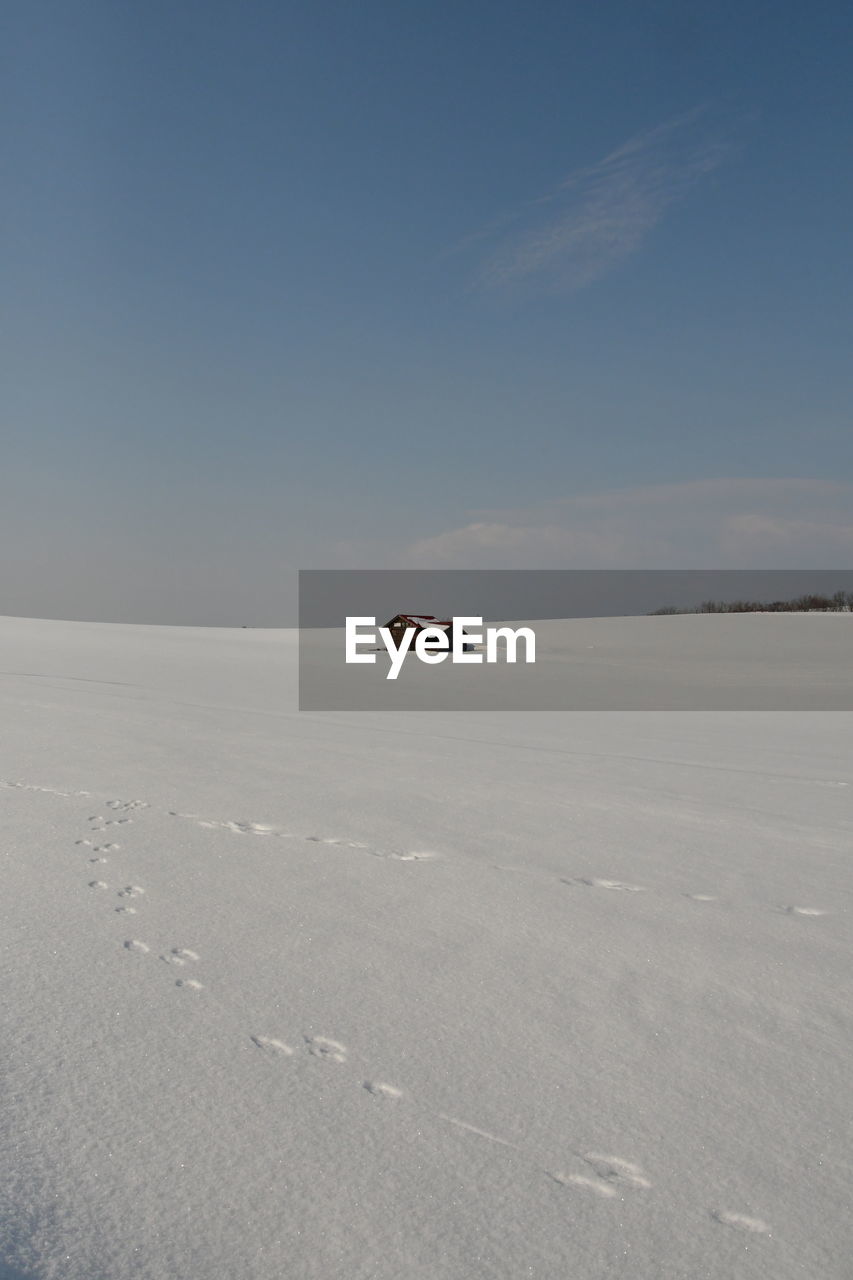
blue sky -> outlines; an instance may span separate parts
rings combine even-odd
[[[283,621],[297,567],[846,567],[853,547],[850,321],[853,80],[850,6],[746,3],[405,3],[100,3],[32,1],[7,5],[0,139],[4,162],[0,612],[110,620],[272,624]]]

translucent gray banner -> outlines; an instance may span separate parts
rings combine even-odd
[[[798,571],[364,570],[301,570],[299,577],[299,704],[301,710],[609,710],[853,710],[853,571]]]

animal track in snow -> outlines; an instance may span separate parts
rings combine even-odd
[[[115,911],[119,913],[130,914],[137,914],[136,908],[129,906],[119,906],[115,908]]]
[[[433,1112],[438,1118],[465,1131],[503,1146],[519,1150],[515,1144],[483,1129],[440,1112]]]
[[[294,1050],[284,1042],[275,1038],[260,1036],[251,1036],[250,1039],[257,1047],[266,1053],[273,1056],[293,1056]]]
[[[317,843],[333,846],[337,846],[365,850],[369,850],[369,846],[362,842],[350,841],[343,838],[335,837],[324,837],[312,835],[304,837],[306,842]]]
[[[166,954],[161,955],[160,959],[170,964],[182,966],[190,962],[198,961],[200,957],[191,949],[174,947]]]
[[[562,883],[573,884],[580,884],[585,886],[625,892],[636,893],[646,891],[643,887],[631,883],[614,880],[594,878],[579,878],[576,880],[564,879]]]
[[[144,954],[148,953],[150,949],[144,942],[136,939],[125,940],[124,945],[123,943],[124,948],[135,953]]]
[[[388,852],[375,848],[364,842],[335,837],[323,837],[315,835],[304,837],[306,842],[316,843],[343,848],[358,850],[377,858],[408,862],[434,860],[440,856],[432,851],[394,851]]]
[[[649,1189],[652,1185],[641,1166],[616,1156],[575,1152],[575,1156],[589,1168],[587,1173],[550,1172],[529,1157],[525,1157],[532,1166],[562,1186],[583,1188],[607,1199],[623,1198],[632,1191]],[[467,1133],[525,1154],[523,1147],[484,1129],[434,1109],[416,1099],[409,1099],[418,1109]],[[308,1052],[315,1057],[341,1064],[346,1064],[348,1051],[345,1045],[328,1037],[303,1035],[302,1039]],[[379,1102],[394,1103],[406,1098],[404,1090],[383,1080],[361,1078],[361,1088]],[[294,1056],[295,1050],[290,1044],[277,1038],[256,1034],[249,1037],[252,1044],[268,1057],[289,1058]],[[191,980],[179,981],[176,985],[200,986]]]
[[[176,987],[182,988],[186,988],[194,990],[199,990],[203,989],[203,984],[195,979],[178,979],[175,984]]]
[[[286,834],[277,830],[270,825],[245,821],[207,819],[194,814],[183,813],[176,811],[168,811],[168,815],[191,821],[203,829],[214,830],[218,829],[231,831],[238,834],[249,834],[261,836],[275,836],[279,838],[288,838]]]
[[[646,1189],[650,1188],[651,1184],[639,1166],[618,1157],[607,1156],[593,1153],[588,1153],[582,1157],[587,1164],[592,1167],[598,1178],[613,1185],[620,1185]]]
[[[380,1081],[364,1081],[363,1088],[372,1095],[378,1098],[388,1100],[400,1099],[403,1095],[402,1091],[394,1086]]]
[[[324,836],[316,834],[298,836],[293,833],[280,830],[271,825],[241,820],[222,820],[203,818],[198,815],[171,810],[168,815],[190,821],[206,830],[224,830],[243,835],[268,836],[279,839],[300,839],[304,842],[360,851],[375,857],[411,862],[423,860],[433,860],[441,856],[433,851],[417,851],[389,852],[378,849],[363,841],[353,840],[340,836]]]
[[[76,791],[68,792],[54,788],[5,780],[0,780],[0,787],[8,789],[16,789],[39,793],[54,795],[65,798],[82,797],[88,797],[91,793],[84,791]]]
[[[121,898],[131,898],[144,895],[145,891],[142,887],[134,885],[129,885],[118,891],[118,896]]]
[[[591,1190],[606,1198],[614,1198],[623,1189],[648,1189],[652,1185],[639,1166],[618,1157],[589,1153],[580,1157],[593,1171],[594,1176],[560,1172],[549,1175],[561,1185],[574,1185]]]
[[[617,1194],[616,1189],[606,1181],[580,1174],[569,1174],[561,1172],[556,1172],[549,1175],[559,1185],[568,1187],[575,1186],[590,1190],[605,1198],[614,1198]]]
[[[276,835],[280,834],[271,827],[267,825],[249,822],[231,820],[222,822],[199,820],[198,825],[204,828],[213,829],[226,829],[241,834],[249,834],[263,836]]]
[[[819,908],[793,905],[783,907],[784,913],[808,917],[818,917],[830,914],[827,910]]]
[[[721,1224],[735,1229],[757,1234],[771,1235],[771,1228],[762,1220],[737,1213],[717,1209],[711,1211],[711,1217]]]
[[[125,801],[114,799],[106,802],[106,806],[112,810],[117,811],[124,811],[142,808],[148,808],[149,806],[146,802],[139,800],[133,800]]]
[[[313,1037],[305,1036],[304,1039],[309,1052],[314,1056],[330,1061],[341,1063],[346,1061],[347,1051],[345,1046],[334,1040],[323,1037]]]
[[[100,880],[95,880],[88,882],[89,888],[94,888],[107,889],[108,885],[104,882]]]

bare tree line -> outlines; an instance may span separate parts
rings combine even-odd
[[[829,596],[814,594],[807,594],[788,601],[763,602],[740,600],[729,602],[706,600],[697,606],[687,607],[665,606],[652,611],[650,616],[705,613],[709,614],[767,612],[853,612],[853,593],[840,590]]]

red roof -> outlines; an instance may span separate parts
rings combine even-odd
[[[445,627],[452,625],[449,620],[439,620],[433,615],[411,615],[402,613],[395,616],[400,618],[405,622],[411,624],[413,627],[422,629],[427,626],[434,625]]]

